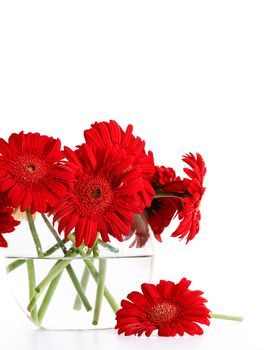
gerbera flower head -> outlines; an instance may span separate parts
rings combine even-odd
[[[155,238],[161,241],[161,234],[164,230],[170,223],[172,219],[176,216],[178,211],[182,209],[182,200],[179,198],[167,197],[162,198],[154,198],[152,202],[150,207],[146,208],[146,214],[148,222],[154,234]],[[186,191],[186,187],[181,179],[176,174],[173,168],[162,166],[155,166],[155,174],[153,180],[153,187],[156,189],[157,193],[164,192],[164,188],[170,183],[177,184],[177,193],[184,194]],[[175,190],[175,184],[174,187]]]
[[[60,140],[34,133],[25,134],[21,132],[18,134],[12,133],[7,143],[4,139],[0,139],[0,191],[5,192],[13,208],[20,207],[21,212],[25,211],[28,207],[32,213],[39,212],[44,213],[48,210],[49,206],[53,206],[57,203],[59,198],[64,195],[70,186],[72,178],[72,170],[67,167],[63,162],[64,154],[61,150],[61,144]]]
[[[172,219],[176,216],[178,211],[181,206],[181,200],[177,198],[155,198],[152,202],[151,207],[145,209],[148,222],[152,230],[154,235],[157,240],[162,241],[161,235],[165,228],[170,225]]]
[[[116,317],[117,323],[115,328],[118,329],[118,334],[133,335],[141,336],[144,332],[146,336],[150,336],[154,330],[158,330],[158,335],[163,336],[174,336],[178,335],[183,336],[185,332],[190,335],[199,335],[203,334],[203,330],[199,324],[209,325],[210,312],[205,305],[206,299],[202,297],[203,292],[199,291],[192,291],[188,288],[192,282],[184,278],[177,284],[172,282],[161,280],[157,285],[146,283],[141,285],[142,293],[134,291],[127,296],[127,300],[122,300],[121,305],[121,309],[117,312]]]
[[[201,216],[200,210],[200,206],[201,200],[205,191],[205,187],[203,185],[204,177],[206,173],[206,169],[204,161],[200,154],[197,153],[196,155],[189,153],[183,157],[183,161],[188,164],[192,169],[184,168],[185,173],[191,178],[184,178],[183,183],[187,190],[188,195],[183,198],[183,205],[181,210],[179,210],[178,216],[181,221],[178,227],[172,235],[174,237],[178,237],[181,239],[185,237],[187,238],[187,243],[194,238],[199,231],[199,224]],[[164,187],[166,191],[171,192],[177,192],[178,188],[178,183],[171,183]]]
[[[150,151],[146,154],[145,147],[145,142],[140,139],[140,138],[133,135],[133,125],[128,125],[125,132],[116,121],[110,119],[110,122],[95,122],[90,129],[84,131],[84,136],[87,144],[98,149],[107,147],[111,144],[117,146],[120,150],[124,149],[128,155],[133,157],[133,161],[131,162],[130,167],[134,167],[141,171],[141,180],[143,184],[142,190],[138,191],[137,196],[139,200],[142,204],[142,208],[150,205],[155,192],[151,184],[152,179],[155,171],[153,155]]]
[[[76,239],[76,246],[78,246],[83,242],[89,247],[93,246],[99,231],[104,241],[109,241],[109,234],[122,241],[124,235],[129,234],[135,215],[143,212],[142,204],[137,195],[140,191],[144,192],[140,167],[135,165],[131,166],[134,162],[134,157],[116,144],[110,143],[108,145],[97,149],[86,144],[79,146],[77,151],[73,151],[65,147],[65,153],[69,161],[69,166],[74,167],[76,172],[73,189],[54,209],[51,213],[55,213],[54,221],[59,220],[59,224],[58,229],[61,233],[63,229],[66,237],[74,228]]]
[[[8,206],[7,207],[8,202],[5,197],[1,194],[0,195],[0,247],[7,247],[8,245],[6,240],[4,239],[3,234],[5,233],[9,233],[14,231],[16,226],[19,225],[20,222],[14,219],[13,215],[12,217],[13,210],[14,209]]]

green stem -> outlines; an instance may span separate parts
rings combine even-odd
[[[73,259],[77,254],[77,251],[73,251],[68,254],[68,259],[63,260],[59,260],[53,267],[47,275],[38,285],[35,289],[35,293],[32,297],[28,306],[28,311],[30,311],[31,312],[40,296],[43,292],[47,285],[63,271],[65,267],[69,265]]]
[[[171,197],[178,198],[183,199],[181,198],[191,197],[191,195],[190,194],[182,193],[165,192],[157,192],[154,197],[155,198],[167,198]]]
[[[99,259],[99,269],[98,273],[97,286],[96,297],[94,313],[92,325],[97,325],[99,320],[100,314],[103,298],[105,285],[106,271],[107,264],[106,259]]]
[[[57,242],[58,246],[61,248],[64,253],[67,253],[67,250],[63,242],[59,236],[57,232],[48,219],[45,214],[41,214],[42,217],[47,226]]]
[[[91,311],[92,309],[92,308],[89,302],[79,281],[76,275],[73,270],[71,265],[67,265],[66,269],[69,275],[80,298],[87,312]]]
[[[30,212],[30,211],[29,207],[26,211],[29,226],[36,248],[38,257],[41,258],[44,256],[40,240],[38,236],[37,232],[32,215]]]
[[[90,273],[87,267],[85,266],[83,271],[81,279],[80,284],[84,292],[85,292],[88,284]],[[73,305],[74,310],[81,310],[81,306],[82,306],[81,300],[78,294],[75,299],[74,306]]]
[[[105,242],[100,239],[97,240],[97,241],[99,245],[100,245],[109,250],[110,252],[117,253],[119,252],[119,249],[114,247],[108,243]]]
[[[105,285],[104,291],[104,295],[110,306],[114,312],[115,313],[121,308],[114,298],[107,287]],[[90,271],[91,274],[95,281],[98,282],[98,278],[99,274],[94,266],[92,261],[89,259],[84,259],[83,261]],[[80,254],[82,255],[81,251]]]
[[[32,259],[28,260],[27,261],[28,281],[29,289],[29,299],[30,301],[33,296],[35,291],[36,281],[35,274],[35,270],[34,263]],[[33,322],[37,325],[38,325],[38,315],[36,306],[33,307],[31,311],[31,318]]]
[[[97,240],[98,238],[97,238],[95,242],[93,248],[92,246],[93,257],[99,257],[99,252]],[[98,237],[98,233],[97,236]]]
[[[48,307],[56,289],[61,277],[63,272],[61,272],[61,273],[57,275],[57,277],[53,279],[49,286],[44,298],[39,309],[38,316],[39,324],[41,324],[46,313]]]
[[[220,319],[226,320],[239,321],[239,322],[243,321],[243,317],[241,316],[237,316],[229,315],[221,314],[211,313],[211,318]]]
[[[54,252],[61,248],[61,245],[57,243],[46,251],[44,253],[45,258],[47,256],[48,256],[52,255]],[[63,244],[67,243],[69,241],[66,239],[64,239],[62,240]]]
[[[7,265],[6,269],[7,273],[9,273],[16,269],[17,268],[27,262],[26,261],[25,259],[18,259]]]

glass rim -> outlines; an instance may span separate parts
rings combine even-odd
[[[58,256],[46,256],[42,257],[26,255],[12,255],[4,256],[5,259],[26,260],[70,260],[68,261],[77,260],[90,260],[111,259],[122,259],[149,258],[153,258],[155,254],[141,254],[139,255],[103,255],[94,257],[92,256],[76,256],[72,257]]]

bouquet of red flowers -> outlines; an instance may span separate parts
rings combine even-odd
[[[130,247],[139,248],[144,247],[152,235],[160,241],[164,230],[174,218],[178,218],[180,224],[170,236],[191,241],[199,231],[201,200],[205,191],[204,180],[206,168],[201,154],[190,153],[183,156],[185,177],[181,178],[173,169],[155,165],[152,152],[145,151],[145,142],[133,135],[133,129],[130,124],[125,131],[114,120],[108,122],[95,122],[90,129],[84,131],[84,142],[73,150],[68,147],[62,149],[60,140],[37,133],[13,133],[7,141],[0,139],[0,246],[7,247],[6,234],[16,230],[20,223],[16,216],[18,211],[25,214],[38,258],[45,259],[60,250],[63,258],[58,260],[41,281],[37,283],[34,259],[16,259],[6,267],[9,273],[23,265],[27,264],[29,297],[28,310],[32,321],[40,326],[64,269],[68,273],[77,293],[77,303],[82,304],[87,312],[93,311],[93,325],[98,324],[102,301],[104,297],[116,314],[118,333],[141,335],[144,331],[149,336],[154,329],[159,329],[159,335],[182,335],[186,332],[192,335],[203,333],[198,323],[209,325],[209,318],[214,316],[205,306],[206,300],[201,296],[202,292],[189,290],[190,281],[183,279],[178,283],[162,281],[157,285],[146,283],[142,285],[142,292],[133,292],[128,295],[129,301],[123,300],[120,307],[105,284],[106,268],[106,260],[101,255],[101,247],[112,252],[118,252],[111,242],[125,242],[130,239]],[[44,251],[43,246],[35,222],[35,214],[40,216],[56,243]],[[88,274],[92,274],[97,286],[94,306],[89,302],[86,294]],[[71,262],[77,257],[82,257],[85,269],[81,281]],[[94,265],[95,258],[99,258],[98,270]]]

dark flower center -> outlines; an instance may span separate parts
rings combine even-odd
[[[45,160],[40,159],[37,157],[33,155],[25,155],[19,157],[15,160],[11,166],[11,174],[16,177],[19,181],[24,183],[28,185],[33,184],[41,183],[46,178],[48,171],[48,166]]]
[[[99,198],[102,194],[101,189],[100,188],[96,188],[92,194],[95,199]]]
[[[178,306],[172,303],[168,302],[162,302],[164,303],[160,303],[152,305],[148,310],[146,314],[148,319],[153,323],[159,326],[169,323],[175,319],[178,315],[180,310]]]
[[[85,178],[80,178],[76,183],[74,189],[75,194],[81,206],[86,209],[89,213],[94,212],[104,211],[108,209],[111,205],[113,200],[113,191],[110,183],[104,177],[96,176],[92,176]]]

